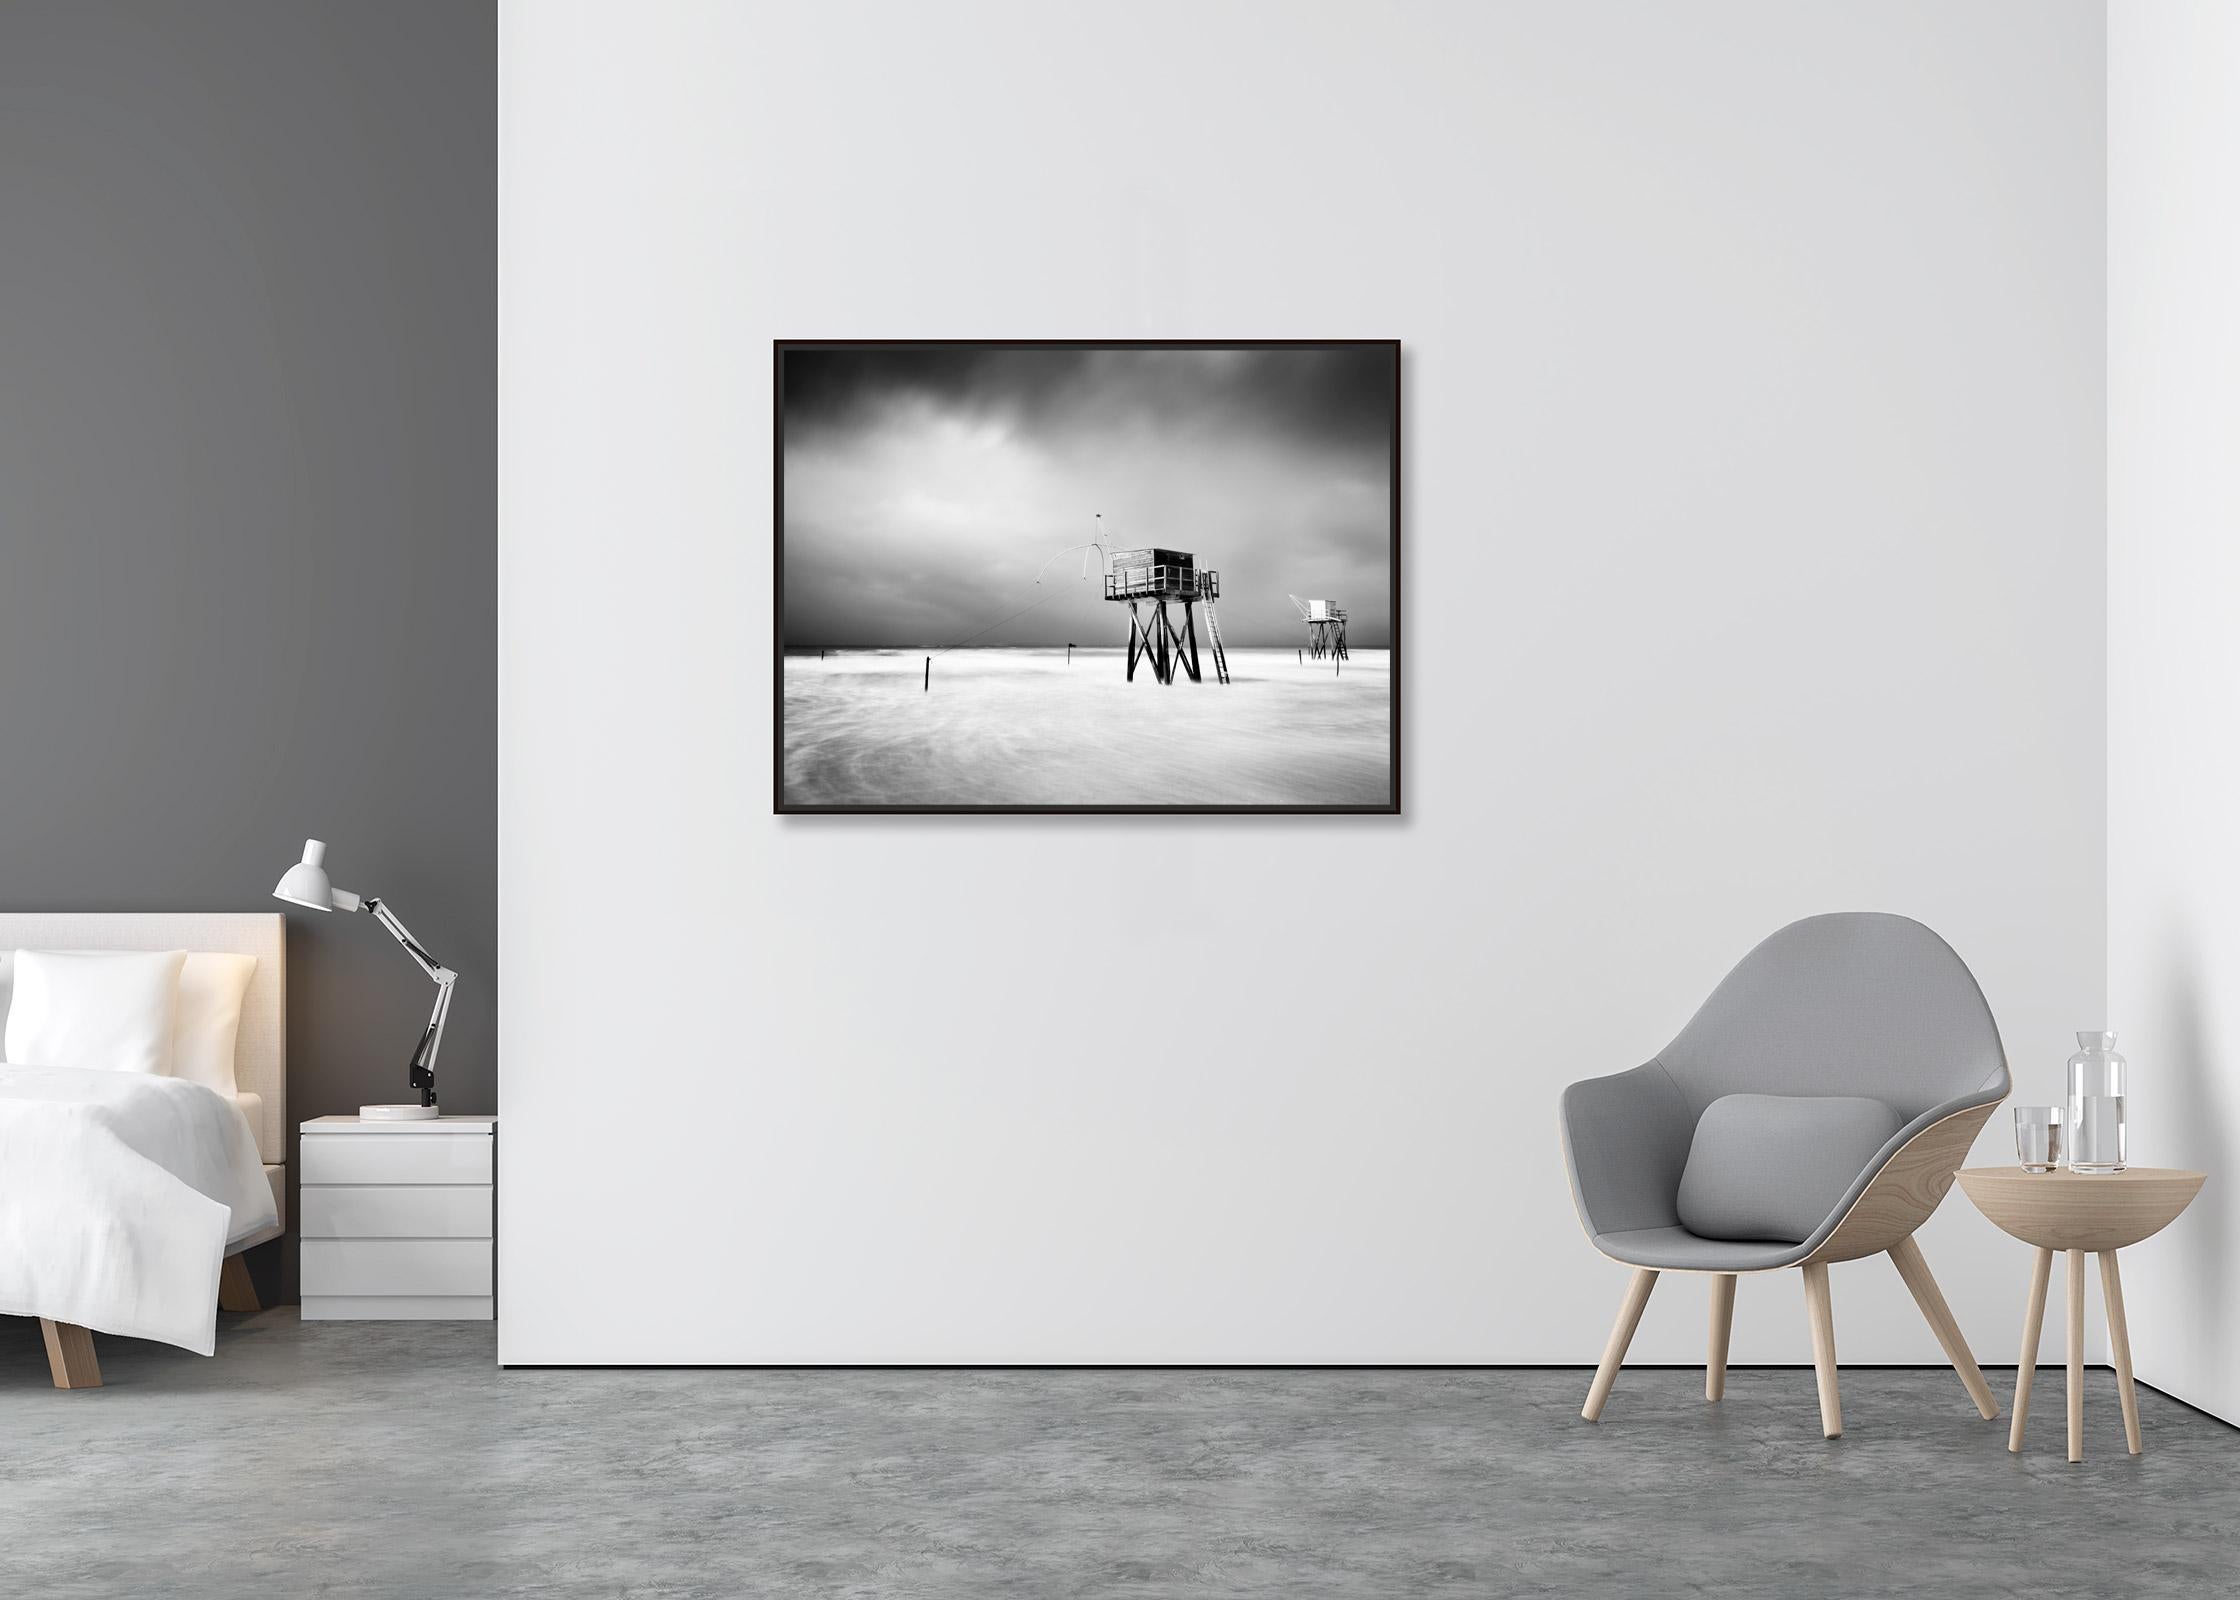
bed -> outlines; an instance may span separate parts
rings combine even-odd
[[[215,1311],[258,1309],[241,1253],[280,1235],[285,1225],[285,922],[279,913],[0,913],[0,1025],[11,1005],[10,961],[15,950],[90,952],[219,952],[255,958],[242,998],[233,1054],[235,1095],[168,1079],[0,1063],[0,1313],[39,1318],[56,1387],[97,1387],[101,1380],[92,1336],[98,1331],[154,1338],[208,1355],[214,1350]],[[106,1286],[90,1286],[70,1270],[81,1254],[103,1255],[111,1274]]]

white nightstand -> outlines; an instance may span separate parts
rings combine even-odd
[[[328,1116],[301,1123],[300,1249],[302,1319],[309,1320],[365,1319],[488,1320],[494,1318],[494,1117],[448,1117],[418,1122],[362,1122],[356,1116]]]

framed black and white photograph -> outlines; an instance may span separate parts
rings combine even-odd
[[[1392,340],[1206,342],[779,341],[776,345],[776,811],[781,812],[1398,812],[1400,808],[1400,343]]]

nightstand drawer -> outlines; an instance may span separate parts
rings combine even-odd
[[[434,1186],[395,1185],[353,1186],[305,1184],[300,1193],[300,1234],[302,1238],[491,1238],[493,1230],[493,1189],[488,1185]]]
[[[493,1252],[490,1239],[305,1239],[300,1246],[300,1283],[303,1296],[490,1296],[494,1288]]]
[[[491,1184],[493,1176],[493,1140],[485,1134],[319,1134],[301,1139],[301,1181],[305,1184]]]
[[[299,1315],[302,1321],[333,1320],[494,1320],[494,1300],[488,1296],[303,1296]]]

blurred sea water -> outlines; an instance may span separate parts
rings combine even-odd
[[[1379,805],[1390,801],[1391,681],[1389,651],[1356,650],[1341,670],[1284,649],[1230,650],[1231,684],[1215,682],[1210,651],[1200,655],[1206,681],[1160,685],[1144,665],[1130,684],[1121,649],[1063,649],[956,650],[933,660],[930,692],[924,688],[924,651],[853,651],[789,655],[785,661],[785,799],[796,805]]]

